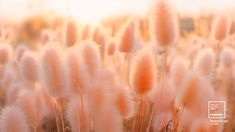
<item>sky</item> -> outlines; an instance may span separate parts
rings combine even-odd
[[[21,19],[26,16],[34,14],[40,12],[39,6],[40,1],[44,3],[44,11],[53,11],[62,14],[66,15],[68,14],[80,20],[82,19],[85,22],[91,22],[97,21],[103,17],[117,14],[128,13],[132,13],[142,15],[146,13],[153,0],[0,0],[0,17],[8,18],[13,19]],[[182,14],[196,15],[207,12],[215,12],[215,11],[219,12],[227,10],[235,9],[235,0],[169,0],[172,4],[175,9]]]

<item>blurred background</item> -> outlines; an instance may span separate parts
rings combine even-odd
[[[153,0],[120,0],[116,1],[110,0],[9,0],[0,0],[0,17],[6,17],[10,20],[18,20],[31,15],[39,13],[51,12],[55,12],[61,15],[70,15],[75,17],[78,19],[84,19],[80,21],[87,22],[91,22],[96,20],[94,19],[100,19],[110,15],[127,13],[144,14],[148,8],[152,3]],[[167,0],[171,2],[174,7],[181,15],[198,16],[203,15],[207,15],[218,12],[225,11],[233,14],[235,7],[235,1],[233,0],[174,0]]]
[[[27,43],[31,43],[37,41],[40,37],[41,31],[44,29],[57,29],[63,25],[66,20],[72,19],[81,24],[86,24],[93,25],[102,24],[102,26],[112,28],[112,32],[119,28],[129,15],[133,15],[137,16],[143,21],[140,21],[140,28],[144,28],[148,25],[146,17],[149,9],[152,5],[153,0],[119,0],[115,1],[111,0],[0,0],[0,22],[1,28],[7,27],[11,27],[13,31],[17,30],[17,34],[11,35],[10,36],[15,38],[10,40],[15,40],[19,42]],[[207,38],[209,34],[211,22],[214,15],[222,12],[228,14],[233,17],[235,12],[235,1],[233,0],[169,0],[173,8],[175,8],[178,13],[180,20],[181,35],[183,36],[191,34],[195,34],[202,37]],[[145,39],[149,39],[146,36],[147,31],[143,30],[142,31]]]

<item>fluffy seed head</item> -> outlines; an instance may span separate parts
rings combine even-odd
[[[5,69],[4,65],[0,65],[0,79],[3,80],[5,75],[5,71],[6,67]]]
[[[184,77],[184,75],[186,72],[186,65],[183,59],[179,59],[177,57],[173,62],[170,67],[170,73],[173,85],[177,90],[180,86]]]
[[[47,30],[44,30],[41,35],[41,44],[44,45],[50,42],[51,40],[51,32]]]
[[[81,40],[85,40],[89,38],[90,36],[90,26],[88,25],[86,25],[82,27],[81,38]]]
[[[199,70],[197,71],[201,73],[200,74],[207,76],[209,76],[212,71],[215,61],[214,53],[213,50],[208,48],[209,49],[203,49],[198,55],[195,61],[195,65],[194,66],[196,70]]]
[[[130,74],[130,83],[134,90],[137,95],[144,95],[149,92],[155,86],[156,80],[156,63],[154,59],[154,56],[150,49],[147,47],[144,48],[138,52],[131,65]]]
[[[107,35],[104,28],[102,26],[99,26],[95,27],[92,33],[92,39],[95,43],[99,45],[100,47],[99,46],[101,53],[102,51],[102,50],[104,47],[107,40]]]
[[[127,20],[127,21],[121,30],[119,36],[120,34],[119,39],[119,43],[118,41],[119,45],[118,43],[119,47],[119,51],[127,53],[131,52],[134,48],[135,44],[135,23],[134,19],[131,19]]]
[[[25,121],[25,116],[21,110],[21,109],[15,106],[6,106],[8,107],[4,108],[1,114],[0,121],[0,131],[3,132],[30,132],[29,127],[27,124],[26,119]]]
[[[151,99],[151,100],[154,104],[156,108],[157,112],[161,112],[166,111],[172,108],[173,104],[174,104],[175,94],[175,90],[171,83],[169,82],[171,81],[167,81],[165,86],[162,90],[159,85],[154,91],[153,90],[151,97],[150,95]]]
[[[3,85],[5,89],[6,88],[12,84],[13,83],[17,81],[18,81],[18,77],[16,73],[17,73],[16,69],[13,67],[9,65],[9,66],[4,68],[4,72],[2,80],[2,87]]]
[[[16,50],[16,54],[15,58],[17,62],[21,62],[20,61],[22,57],[25,52],[26,50],[27,52],[27,47],[24,45],[19,45]]]
[[[208,111],[207,110],[207,103],[210,99],[214,92],[213,89],[212,85],[208,78],[202,77],[198,74],[193,71],[190,71],[187,73],[186,74],[181,87],[177,92],[176,97],[176,105],[189,109],[190,111],[198,116],[206,116]]]
[[[75,44],[78,40],[78,36],[77,27],[76,23],[73,21],[69,21],[66,26],[66,46],[71,46]]]
[[[39,73],[38,75],[39,69],[38,71],[39,66],[38,64],[36,55],[32,53],[28,52],[24,53],[24,54],[20,62],[20,70],[25,79],[29,81],[37,81],[38,79]]]
[[[116,101],[117,107],[120,113],[123,117],[128,117],[132,114],[133,110],[133,103],[130,96],[130,92],[129,94],[128,91],[121,87],[118,92],[117,95],[117,99]]]
[[[233,52],[235,51],[230,48],[226,47],[224,48],[223,49],[220,55],[220,59],[222,63],[225,67],[231,67],[233,64]]]
[[[11,48],[9,44],[0,44],[0,64],[5,64],[9,61],[11,54]]]
[[[63,55],[63,51],[60,51],[60,49],[47,45],[49,46],[45,48],[42,57],[42,67],[43,71],[42,78],[45,86],[52,95],[59,96],[63,96],[67,94],[68,92],[68,74],[67,70],[65,66]]]
[[[97,111],[100,111],[104,106],[109,105],[110,105],[110,102],[114,103],[113,102],[113,95],[112,97],[109,88],[108,90],[107,84],[103,79],[98,78],[94,79],[93,84],[93,85],[92,89],[89,89],[88,97],[89,101],[89,108],[93,113],[97,113]]]
[[[59,105],[55,97],[50,96],[48,92],[44,89],[42,89],[44,88],[40,89],[39,93],[41,97],[41,103],[42,101],[41,105],[42,104],[41,116],[48,115],[54,115],[55,113],[59,113]]]
[[[197,55],[201,48],[198,44],[196,45],[192,45],[191,47],[191,44],[187,52],[186,53],[186,58],[191,61],[194,61]]]
[[[69,69],[68,68],[70,78],[71,92],[75,94],[83,94],[86,90],[86,88],[88,88],[89,81],[88,72],[84,65],[79,57],[79,55],[76,50],[70,49],[68,52],[67,57],[67,61]],[[77,49],[76,47],[75,49]]]
[[[59,29],[55,29],[55,30],[51,36],[51,41],[49,42],[52,42],[57,43],[61,45],[65,42],[66,42],[66,34],[64,32],[63,28],[57,28]],[[69,46],[68,43],[65,43],[65,46]]]
[[[231,24],[231,21],[229,17],[223,14],[216,16],[214,20],[213,21],[211,34],[214,39],[220,41],[221,41],[226,38],[229,33]]]
[[[35,100],[34,93],[30,91],[26,90],[25,90],[20,93],[19,92],[19,96],[16,103],[23,111],[26,116],[27,121],[30,126],[35,127],[37,126],[38,118],[38,107],[35,102]]]
[[[94,76],[97,72],[101,66],[101,58],[98,47],[97,47],[93,41],[87,40],[88,41],[84,41],[83,44],[81,44],[79,48],[80,48],[81,58],[81,60],[85,65],[86,68],[87,66],[89,74],[92,76]]]
[[[163,47],[167,47],[172,44],[174,43],[177,38],[178,34],[178,26],[177,17],[176,15],[170,6],[166,1],[162,1],[162,0],[156,2],[151,10],[151,12],[149,20],[149,24],[150,36],[151,40],[157,42],[157,44],[158,44]]]
[[[6,101],[8,105],[14,104],[16,101],[19,95],[20,91],[24,89],[25,87],[24,88],[23,84],[19,83],[12,83],[7,90],[6,95]]]
[[[116,44],[114,40],[112,39],[108,41],[106,52],[108,55],[113,55],[115,53],[116,49]]]
[[[99,49],[99,51],[102,58],[104,57],[105,49],[105,44],[107,43],[108,37],[108,36],[105,31],[103,27],[99,26],[95,28],[92,34],[92,39],[95,43],[96,44],[100,47],[98,47]]]
[[[233,79],[235,82],[235,67],[233,67],[232,74]]]
[[[235,19],[234,20],[233,19],[231,23],[230,34],[234,34],[235,32]]]
[[[182,86],[178,92],[176,98],[176,104],[180,106],[182,106],[187,105],[185,106],[192,104],[197,97],[196,97],[197,95],[196,94],[200,84],[199,85],[200,81],[199,83],[199,77],[196,73],[192,72],[188,72],[185,76],[185,78],[184,78]]]

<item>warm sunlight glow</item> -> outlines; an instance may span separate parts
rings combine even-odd
[[[93,24],[95,24],[99,22],[102,18],[109,16],[120,14],[131,13],[131,14],[144,15],[148,7],[149,3],[150,0],[119,0],[115,1],[107,0],[70,0],[69,6],[70,8],[70,12],[69,10],[70,15],[75,17],[77,19],[82,22]]]
[[[101,19],[105,17],[118,15],[127,13],[130,14],[145,15],[147,10],[154,0],[15,0],[17,1],[11,0],[0,0],[0,16],[5,18],[12,19],[8,17],[14,15],[14,20],[18,20],[37,13],[48,12],[56,12],[57,14],[61,14],[67,16],[68,14],[80,22],[85,23],[93,24],[97,24]],[[205,14],[224,11],[234,12],[235,4],[234,0],[215,0],[217,1],[211,0],[169,0],[172,4],[172,5],[178,12],[180,14],[192,16],[197,16],[201,14]],[[17,15],[14,14],[17,13]]]

